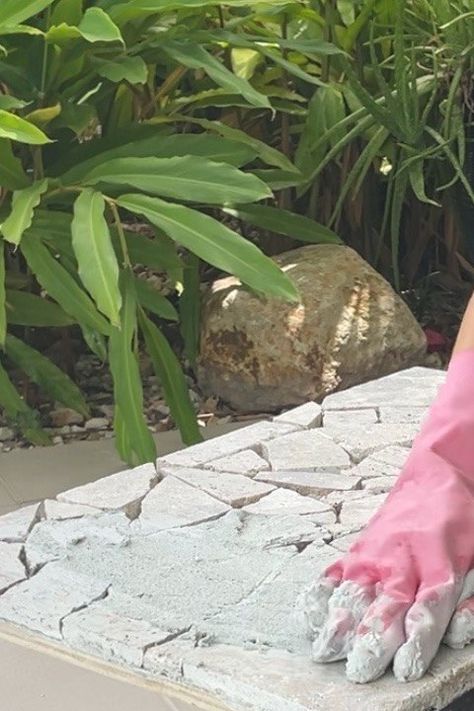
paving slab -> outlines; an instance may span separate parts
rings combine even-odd
[[[160,458],[156,466],[125,471],[69,490],[40,504],[0,518],[0,619],[56,648],[122,669],[138,678],[167,684],[181,692],[213,699],[214,707],[236,711],[369,711],[440,711],[453,702],[452,711],[462,711],[471,700],[455,700],[474,687],[474,648],[457,652],[441,649],[429,674],[419,682],[404,685],[396,682],[390,672],[371,686],[354,686],[345,679],[343,665],[318,666],[311,662],[300,600],[317,575],[346,552],[386,497],[404,462],[422,417],[442,380],[440,373],[417,368],[329,396],[320,409],[313,402],[273,419]]]

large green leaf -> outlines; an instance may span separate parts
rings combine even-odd
[[[139,316],[139,325],[144,337],[148,353],[151,358],[155,372],[161,383],[173,418],[180,430],[182,438],[185,444],[192,444],[201,441],[202,437],[199,431],[193,406],[189,395],[189,391],[180,364],[166,339],[157,327],[140,311]]]
[[[90,7],[85,12],[78,26],[82,36],[90,42],[116,42],[125,43],[119,29],[108,14],[98,7]]]
[[[179,317],[175,308],[166,297],[163,296],[160,292],[144,279],[136,278],[134,281],[134,286],[138,302],[142,307],[158,316],[167,320],[178,321]]]
[[[134,232],[126,231],[125,233],[128,253],[133,264],[139,264],[161,271],[173,272],[181,270],[183,266],[182,262],[177,253],[175,243],[164,234],[156,235],[152,238]],[[118,238],[115,234],[115,243]]]
[[[7,324],[6,319],[6,295],[5,290],[6,276],[5,265],[4,242],[0,238],[0,345],[2,347],[5,341]]]
[[[24,232],[31,226],[35,209],[39,204],[42,196],[46,191],[48,187],[48,179],[37,181],[28,187],[14,192],[12,202],[12,208],[10,213],[6,220],[0,226],[0,230],[7,241],[15,245],[19,244]]]
[[[13,153],[10,141],[2,138],[0,141],[0,187],[9,190],[17,190],[25,187],[30,183],[24,171],[20,160]]]
[[[39,241],[34,239],[34,235],[26,234],[22,240],[21,247],[29,266],[37,279],[46,292],[60,304],[63,309],[81,324],[106,335],[110,332],[110,327],[107,321],[97,310],[93,302],[67,271],[51,254],[46,246]]]
[[[119,286],[119,269],[108,226],[104,216],[105,202],[101,194],[90,189],[85,189],[77,199],[74,206],[74,217],[72,223],[72,243],[79,267],[79,275],[84,285],[96,303],[100,311],[105,314],[115,326],[119,326],[120,320],[121,296]]]
[[[8,322],[14,325],[30,326],[35,327],[65,327],[73,324],[74,320],[67,314],[55,303],[34,294],[14,289],[7,289],[6,294],[6,300],[7,318]]]
[[[131,20],[138,18],[142,19],[149,15],[157,14],[174,10],[184,10],[196,8],[203,8],[216,5],[215,0],[129,0],[124,3],[118,3],[113,1],[105,4],[110,8],[110,14],[119,24],[123,24]],[[253,5],[249,0],[226,0],[225,5],[237,7],[249,7]],[[287,4],[286,0],[272,0],[273,4],[283,5]]]
[[[157,133],[156,136],[144,139],[125,143],[118,147],[103,151],[94,156],[78,162],[61,176],[61,180],[65,185],[80,181],[95,168],[102,165],[111,160],[121,158],[143,158],[147,157],[164,158],[180,157],[188,155],[199,156],[221,163],[227,163],[238,167],[247,163],[257,156],[257,152],[252,146],[233,140],[202,133],[198,134],[175,134],[168,136],[164,136]]]
[[[58,0],[55,4],[51,16],[51,26],[58,25],[64,23],[70,25],[78,25],[82,16],[82,12],[83,0]]]
[[[171,204],[159,199],[141,195],[128,194],[119,198],[118,203],[124,208],[132,212],[144,215],[147,219],[165,232],[174,240],[181,244],[204,260],[225,271],[235,275],[255,290],[270,295],[298,302],[298,293],[288,276],[284,274],[274,262],[266,257],[257,247],[213,218],[182,205]]]
[[[257,205],[243,205],[233,209],[224,209],[225,212],[239,219],[266,230],[291,237],[296,240],[319,244],[325,243],[334,244],[342,244],[342,241],[335,232],[309,218],[276,207]]]
[[[54,0],[3,0],[0,4],[0,25],[15,25],[20,23],[32,16],[40,12],[52,4]]]
[[[214,162],[205,158],[190,156],[171,158],[121,158],[113,160],[97,167],[84,179],[84,183],[95,185],[102,183],[129,186],[148,193],[177,199],[201,202],[211,204],[234,204],[242,202],[249,202],[271,197],[272,193],[266,184],[251,174],[247,174],[232,166]]]
[[[266,96],[257,91],[247,80],[237,76],[227,69],[225,65],[208,52],[203,46],[190,42],[172,42],[168,41],[159,45],[173,60],[186,67],[205,71],[216,84],[231,92],[242,95],[251,105],[262,108],[271,108],[271,104]]]
[[[199,343],[201,319],[201,294],[200,261],[195,255],[191,254],[185,258],[185,267],[183,271],[183,290],[179,301],[180,329],[184,344],[186,355],[192,367],[195,368],[199,350]]]
[[[0,109],[0,138],[5,138],[32,145],[42,145],[51,142],[49,138],[38,128],[32,124],[16,115]]]
[[[131,277],[127,275],[124,281],[124,295],[121,316],[121,328],[112,327],[109,345],[109,361],[114,383],[114,400],[116,407],[115,424],[118,430],[119,440],[123,439],[123,430],[127,431],[128,435],[127,442],[129,446],[121,448],[121,455],[132,465],[153,461],[156,456],[155,444],[144,418],[143,393],[138,363],[133,347],[136,334],[136,302]]]
[[[94,63],[96,70],[99,75],[116,83],[126,81],[133,85],[146,83],[148,72],[147,67],[143,59],[138,56],[126,56],[120,57],[113,60],[101,60]]]
[[[1,363],[0,364],[0,407],[5,413],[7,417],[12,423],[20,428],[27,439],[34,444],[42,446],[51,444],[51,440],[38,424],[37,414],[32,410],[28,406],[22,399],[12,383]]]
[[[17,366],[34,382],[45,392],[66,406],[71,408],[87,417],[89,416],[89,410],[80,390],[68,376],[49,359],[16,337],[8,334],[6,342],[6,352],[11,361]]]

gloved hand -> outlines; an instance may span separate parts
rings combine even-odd
[[[395,486],[381,508],[346,555],[327,570],[323,578],[318,580],[306,596],[306,618],[314,638],[313,657],[316,662],[329,662],[347,658],[346,675],[353,682],[364,683],[380,677],[392,662],[396,678],[405,681],[418,679],[426,672],[443,640],[452,647],[462,647],[474,640],[474,351],[465,351],[453,356],[446,378]]]

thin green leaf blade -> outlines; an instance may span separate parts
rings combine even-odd
[[[85,189],[75,201],[74,210],[74,215],[71,228],[73,249],[78,263],[80,277],[85,287],[96,303],[99,310],[108,317],[112,324],[119,327],[120,321],[121,295],[119,287],[119,269],[108,226],[104,216],[105,206],[105,200],[101,194],[91,189]]]
[[[15,25],[20,23],[32,16],[40,12],[52,4],[54,0],[20,0],[2,0],[0,7],[0,24],[9,25]]]
[[[6,341],[6,353],[9,359],[13,362],[34,382],[45,392],[64,405],[88,417],[90,412],[81,392],[75,383],[59,368],[53,362],[31,347],[12,335],[8,335]]]
[[[166,339],[158,328],[143,313],[139,312],[139,324],[145,340],[147,350],[152,360],[155,372],[161,383],[173,418],[180,430],[182,438],[185,444],[193,444],[203,440],[198,428],[196,417],[184,376],[180,364]]]
[[[163,319],[174,321],[178,321],[179,317],[175,308],[166,297],[163,296],[159,291],[146,281],[140,278],[135,278],[134,282],[134,286],[138,301],[142,307]]]
[[[6,306],[8,322],[13,325],[17,325],[33,327],[45,327],[49,328],[58,327],[65,327],[75,324],[74,319],[63,311],[58,304],[34,294],[14,289],[6,289]]]
[[[171,158],[118,158],[96,167],[83,181],[87,184],[96,185],[100,183],[125,185],[156,195],[182,200],[187,200],[213,204],[232,204],[261,200],[272,196],[271,191],[266,184],[254,175],[241,171],[233,166],[217,163],[209,159],[193,156],[184,156]]]
[[[23,401],[10,379],[2,364],[0,362],[0,408],[5,412],[7,419],[20,428],[24,435],[31,443],[42,446],[50,445],[51,441],[49,437],[41,428],[38,422],[37,414]]]
[[[31,226],[35,209],[39,204],[42,196],[46,191],[48,187],[48,179],[37,181],[28,187],[14,192],[12,202],[12,208],[10,214],[0,227],[0,230],[7,241],[17,246],[20,242],[24,232]]]
[[[0,138],[5,138],[32,145],[43,145],[51,142],[45,133],[31,123],[14,114],[4,110],[0,110]]]
[[[143,392],[138,363],[133,347],[136,331],[136,302],[132,283],[130,277],[125,277],[123,303],[121,315],[121,328],[112,327],[109,343],[109,361],[114,383],[114,400],[119,413],[116,417],[115,423],[122,435],[122,444],[124,429],[129,433],[125,445],[121,447],[121,454],[131,464],[139,464],[153,461],[156,457],[156,449],[154,441],[145,421],[143,403]]]
[[[5,285],[6,281],[5,258],[5,253],[4,242],[0,238],[0,347],[5,343],[7,325],[6,312],[6,294]]]
[[[302,241],[317,244],[342,244],[342,240],[335,232],[311,219],[277,207],[258,205],[240,205],[234,209],[223,209],[226,213],[258,227]]]
[[[147,196],[130,194],[121,196],[117,201],[120,206],[132,212],[144,215],[151,223],[156,225],[173,239],[183,245],[202,259],[227,272],[233,274],[257,291],[291,301],[299,301],[298,292],[291,281],[272,260],[267,258],[256,246],[212,218],[185,206],[168,203],[158,198],[152,198]]]
[[[33,235],[25,234],[21,244],[22,251],[31,269],[42,286],[51,297],[57,301],[66,312],[80,323],[105,335],[109,335],[110,327],[107,321],[97,310],[93,302],[67,271],[51,254],[45,245],[34,239]]]

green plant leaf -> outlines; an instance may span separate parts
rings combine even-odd
[[[6,312],[6,294],[5,290],[6,282],[5,257],[4,248],[4,242],[0,238],[0,346],[3,346],[5,342],[7,325]]]
[[[105,200],[101,194],[90,189],[85,189],[75,201],[72,225],[72,243],[79,267],[79,275],[85,287],[94,300],[99,310],[108,317],[113,325],[119,326],[120,320],[121,296],[119,286],[119,269],[108,226],[104,216],[105,206]]]
[[[21,161],[14,155],[10,142],[6,139],[0,138],[0,186],[5,189],[10,190],[17,190],[25,187],[30,183],[23,169]]]
[[[319,244],[342,244],[342,241],[335,232],[307,217],[293,213],[287,210],[269,206],[255,205],[242,205],[232,209],[223,209],[226,213],[255,226],[302,241]]]
[[[425,162],[421,159],[413,163],[409,169],[408,173],[409,175],[410,184],[416,196],[421,202],[432,205],[437,207],[441,207],[440,203],[428,197],[426,193],[424,173]]]
[[[53,8],[51,16],[51,26],[58,25],[62,23],[70,25],[78,25],[82,16],[82,12],[83,0],[58,0]]]
[[[8,419],[14,425],[19,427],[27,439],[32,443],[41,446],[51,445],[51,441],[49,437],[41,428],[38,423],[37,414],[32,410],[28,406],[19,395],[2,364],[0,362],[0,408],[3,409]]]
[[[20,23],[45,9],[53,3],[53,0],[21,0],[21,3],[17,0],[2,0],[0,7],[0,25],[15,25]]]
[[[271,197],[272,193],[266,184],[251,174],[247,174],[232,166],[214,162],[205,158],[190,156],[171,158],[119,158],[99,166],[83,179],[85,183],[95,185],[102,183],[129,186],[148,193],[179,199],[215,204],[233,204],[241,202],[249,202]]]
[[[199,350],[200,325],[201,321],[201,293],[200,270],[200,260],[194,254],[188,254],[185,259],[185,267],[183,271],[183,290],[179,302],[180,324],[180,330],[184,343],[186,356],[194,369],[195,367]]]
[[[65,327],[73,324],[74,320],[69,316],[55,303],[46,299],[31,293],[13,289],[7,289],[6,294],[7,321],[13,325],[18,325],[36,327]]]
[[[180,364],[166,339],[158,328],[140,310],[139,315],[139,325],[145,339],[146,348],[151,358],[155,372],[162,385],[166,400],[170,408],[171,414],[179,429],[184,443],[190,445],[203,440],[197,425],[195,412],[190,398],[188,388]]]
[[[122,35],[119,29],[108,14],[98,7],[90,7],[85,12],[78,26],[79,31],[84,38],[90,42],[118,42],[125,44]]]
[[[28,187],[14,192],[12,202],[12,208],[10,214],[7,218],[0,226],[0,230],[7,241],[17,246],[20,242],[24,232],[31,226],[35,209],[39,204],[42,196],[46,191],[48,187],[48,179],[37,181]]]
[[[117,412],[115,416],[115,424],[120,432],[123,428],[128,432],[127,447],[122,447],[121,455],[131,464],[138,464],[153,461],[156,457],[156,450],[153,438],[147,426],[144,416],[142,385],[137,358],[133,349],[133,345],[136,334],[136,302],[131,277],[125,275],[124,284],[123,305],[121,315],[121,328],[112,327],[109,343],[109,361],[114,383],[114,401],[119,413],[117,422]]]
[[[160,228],[171,238],[184,246],[202,259],[227,272],[235,275],[255,290],[265,294],[282,298],[291,301],[299,301],[298,292],[291,281],[272,260],[267,258],[256,246],[212,218],[185,206],[168,203],[160,199],[141,195],[122,195],[117,201],[120,206],[132,212],[144,215],[150,222]]]
[[[126,240],[128,253],[133,264],[140,264],[157,270],[170,272],[182,270],[183,264],[177,253],[175,244],[170,238],[163,234],[156,235],[152,238],[129,231],[125,231]],[[114,235],[117,242],[118,236]]]
[[[0,138],[5,138],[32,145],[43,145],[51,142],[49,138],[38,128],[32,124],[17,116],[4,110],[0,110]]]
[[[102,60],[95,62],[96,70],[99,75],[116,83],[126,81],[133,85],[146,83],[148,74],[147,66],[142,58],[137,56],[127,56],[125,57],[119,57],[114,60]]]
[[[12,335],[8,335],[6,341],[6,353],[9,359],[17,366],[34,382],[45,392],[64,405],[71,408],[87,417],[89,416],[89,410],[80,390],[68,376],[50,360],[36,350]]]
[[[174,321],[178,321],[179,317],[175,308],[166,297],[163,296],[160,292],[144,279],[136,278],[134,281],[134,287],[138,301],[142,307],[163,319]]]
[[[12,111],[11,110],[24,108],[28,103],[15,97],[5,94],[0,94],[0,110]]]
[[[214,82],[228,91],[244,96],[251,105],[262,108],[271,108],[271,104],[266,96],[255,90],[248,81],[232,73],[217,59],[202,46],[189,42],[167,42],[159,45],[173,60],[187,67],[194,69],[200,69],[206,72]]]
[[[238,167],[247,163],[257,156],[257,151],[250,146],[238,141],[210,135],[206,133],[194,134],[175,134],[164,136],[159,134],[145,139],[128,142],[108,150],[98,151],[98,154],[81,161],[80,154],[76,155],[75,164],[66,172],[61,175],[61,183],[66,184],[76,183],[81,180],[95,168],[104,164],[109,161],[120,158],[143,158],[147,157],[164,158],[181,157],[189,155],[207,158],[211,155],[214,162],[227,163]],[[93,143],[100,144],[99,140]]]
[[[25,234],[21,244],[22,251],[29,266],[40,284],[52,298],[60,304],[63,309],[81,324],[108,336],[110,327],[107,321],[97,310],[93,302],[67,271],[51,254],[47,248],[42,242],[35,240],[33,235]]]

